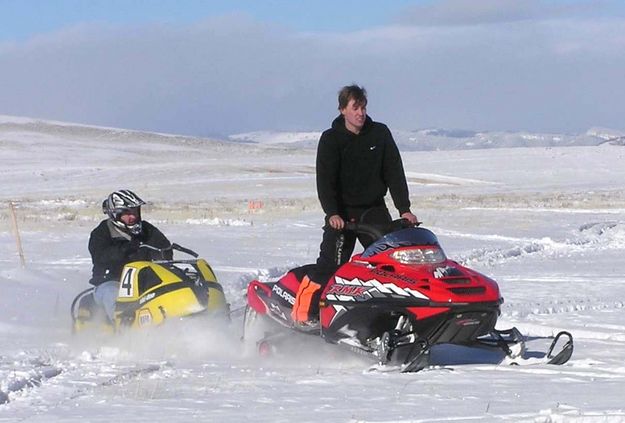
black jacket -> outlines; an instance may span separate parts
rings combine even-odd
[[[410,211],[410,203],[408,189],[400,154],[388,127],[381,123],[373,122],[368,115],[359,135],[346,130],[344,119],[342,115],[334,120],[331,128],[322,133],[318,145],[316,165],[316,176],[318,196],[325,214],[329,216],[336,214],[343,215],[347,207],[366,208],[384,204],[384,197],[389,189],[395,206],[401,214]]]
[[[131,237],[113,225],[109,218],[101,222],[91,233],[88,247],[91,254],[93,265],[92,277],[90,283],[96,286],[106,281],[119,279],[124,266],[129,262],[143,260],[172,259],[173,253],[171,249],[164,252],[162,256],[159,252],[145,248],[139,248],[140,242],[158,248],[165,248],[170,246],[168,239],[155,227],[147,221],[142,221],[142,233]]]

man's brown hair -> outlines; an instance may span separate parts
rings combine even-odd
[[[341,110],[347,107],[350,99],[353,99],[358,106],[367,106],[367,93],[364,87],[353,84],[354,85],[345,86],[339,91],[338,96],[338,109]]]

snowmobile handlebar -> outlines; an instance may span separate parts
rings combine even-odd
[[[343,231],[348,231],[369,236],[376,240],[391,232],[403,229],[419,226],[422,222],[418,222],[415,224],[410,223],[407,219],[401,218],[384,225],[377,225],[364,223],[346,222]]]
[[[185,247],[183,247],[176,243],[174,243],[171,245],[172,249],[188,254],[194,257],[195,258],[199,257],[199,254],[198,254],[194,251]]]
[[[145,248],[162,253],[169,250],[176,250],[190,255],[196,258],[200,256],[197,253],[190,249],[183,247],[176,243],[171,243],[168,247],[160,248],[152,246],[148,244],[140,244],[139,248]]]

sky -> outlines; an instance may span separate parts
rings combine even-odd
[[[337,114],[336,92],[344,85],[358,83],[369,90],[369,115],[393,128],[408,130],[433,127],[468,129],[579,133],[596,126],[624,130],[620,105],[625,93],[625,5],[615,0],[496,0],[318,1],[95,1],[61,0],[55,2],[0,0],[0,114],[200,136],[219,136],[259,130],[324,130]]]

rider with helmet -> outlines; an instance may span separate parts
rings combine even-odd
[[[109,319],[113,320],[116,299],[118,294],[119,282],[123,268],[128,263],[134,261],[171,260],[173,256],[172,250],[168,248],[171,244],[164,234],[153,225],[141,219],[141,206],[146,203],[131,190],[120,190],[112,193],[105,199],[102,205],[103,213],[109,217],[102,221],[91,233],[89,241],[89,250],[92,258],[93,266],[92,277],[89,282],[95,286],[94,293],[94,299],[96,303],[104,308]],[[141,248],[142,244],[161,249],[167,249],[162,252],[147,248]]]

